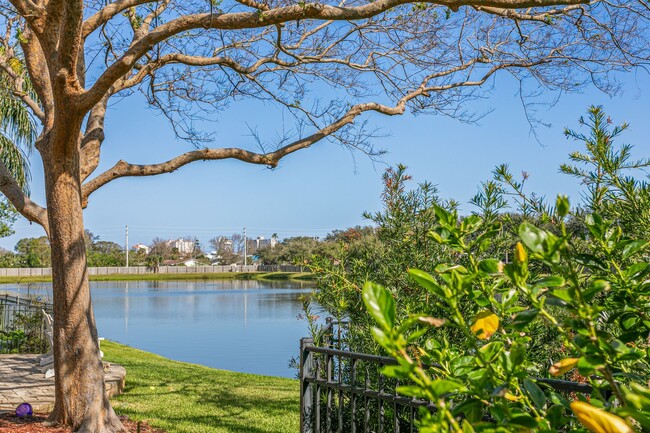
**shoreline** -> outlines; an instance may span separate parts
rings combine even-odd
[[[151,273],[143,274],[115,274],[93,275],[88,276],[90,281],[155,281],[174,280],[178,281],[183,280],[228,280],[233,279],[246,280],[287,281],[291,280],[300,281],[315,281],[315,276],[313,273],[285,272],[225,272],[223,273],[196,273],[174,274]],[[51,276],[0,276],[0,284],[22,284],[52,282]]]

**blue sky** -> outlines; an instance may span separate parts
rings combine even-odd
[[[247,226],[249,236],[269,236],[275,232],[281,237],[300,235],[321,236],[332,230],[365,223],[361,212],[380,210],[381,174],[387,166],[403,162],[417,181],[428,180],[438,185],[442,196],[455,198],[464,204],[475,193],[480,182],[489,178],[495,165],[507,162],[515,173],[525,170],[530,174],[529,189],[553,197],[558,193],[568,193],[575,201],[579,200],[577,182],[558,173],[558,166],[577,145],[565,139],[562,133],[564,126],[577,127],[577,121],[590,104],[602,104],[617,124],[626,121],[632,125],[620,140],[635,145],[636,156],[650,156],[650,123],[647,118],[650,111],[650,77],[640,72],[624,76],[622,92],[613,98],[592,89],[580,94],[563,95],[556,105],[538,113],[539,119],[553,126],[538,129],[539,143],[531,134],[514,85],[497,76],[492,96],[472,105],[479,111],[494,110],[476,125],[469,125],[444,116],[406,115],[392,118],[376,115],[369,116],[371,124],[380,127],[386,136],[375,140],[375,146],[388,151],[381,163],[373,163],[361,154],[354,155],[334,143],[322,142],[284,159],[275,170],[234,161],[197,162],[170,174],[145,178],[128,178],[115,181],[94,193],[85,214],[85,226],[102,239],[124,244],[124,226],[129,225],[130,245],[140,242],[147,244],[155,237],[197,236],[205,248],[211,237],[236,232]],[[175,139],[164,118],[146,109],[143,100],[133,97],[113,105],[108,114],[103,158],[100,170],[108,168],[120,159],[135,163],[161,162],[193,147]],[[282,113],[274,106],[251,102],[234,105],[219,115],[214,146],[234,146],[251,142],[246,124],[257,127],[262,135],[272,137],[281,126]],[[19,238],[43,235],[43,230],[21,218],[14,226],[16,234],[0,240],[0,246],[11,250]],[[32,156],[32,198],[44,204],[43,177],[38,156]]]

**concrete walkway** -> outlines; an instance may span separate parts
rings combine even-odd
[[[35,412],[45,413],[52,410],[54,403],[54,378],[46,379],[37,362],[38,355],[24,354],[0,355],[0,413],[7,411],[13,411],[21,403],[26,402],[31,404]],[[122,366],[115,364],[111,364],[110,371],[105,377],[106,389],[109,396],[119,395],[123,390],[126,372]]]

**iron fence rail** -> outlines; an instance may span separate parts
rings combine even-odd
[[[48,346],[43,319],[42,310],[52,314],[52,304],[35,299],[5,294],[1,294],[0,299],[0,353],[9,353],[18,351],[26,353],[43,353],[47,351]]]
[[[311,338],[303,338],[300,342],[300,377],[301,433],[412,433],[416,431],[416,420],[422,407],[434,412],[435,406],[429,401],[406,397],[397,393],[396,388],[401,385],[399,381],[382,375],[381,371],[384,366],[399,364],[394,358],[345,350],[342,336],[341,325],[329,319],[318,344]],[[588,384],[554,379],[540,378],[536,381],[546,385],[557,391],[568,393],[573,392],[591,394],[593,388]]]

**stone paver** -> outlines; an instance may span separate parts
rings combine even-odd
[[[52,410],[54,403],[54,378],[46,379],[37,362],[38,355],[24,354],[0,355],[0,414],[4,411],[13,411],[21,403],[26,402],[30,403],[36,412],[48,412]],[[120,394],[123,390],[126,372],[124,368],[116,364],[111,364],[110,372],[105,377],[107,394],[111,396]]]

